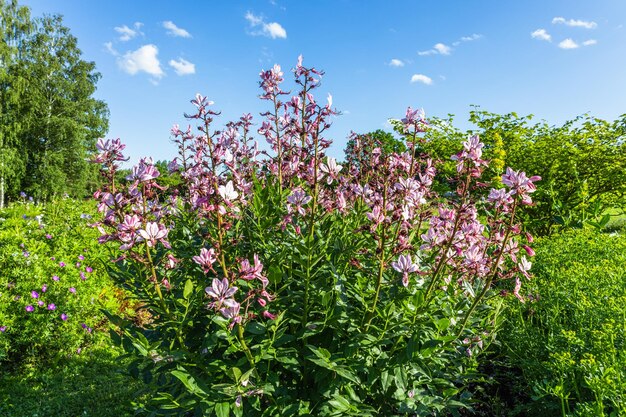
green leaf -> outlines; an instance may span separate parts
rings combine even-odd
[[[183,297],[188,300],[193,291],[194,286],[192,281],[190,280],[192,279],[188,279],[185,284],[183,293]]]
[[[171,374],[181,381],[186,388],[191,393],[198,395],[206,395],[206,393],[198,386],[193,377],[189,375],[186,371],[180,369],[178,370],[171,371]]]
[[[441,319],[434,321],[435,325],[439,331],[443,331],[447,329],[448,328],[450,324],[450,320],[447,318],[441,318]]]
[[[257,322],[250,322],[246,325],[245,330],[248,332],[257,335],[261,335],[265,333],[266,332],[266,328],[261,323]]]
[[[387,391],[391,384],[392,380],[390,377],[389,373],[387,370],[383,371],[382,371],[380,376],[381,384],[383,391]]]
[[[215,407],[215,410],[217,417],[228,417],[230,413],[230,404],[227,402],[223,402],[221,403],[217,403]]]
[[[394,369],[394,379],[396,387],[403,392],[406,391],[407,377],[406,373],[402,367],[398,367]]]
[[[344,397],[340,395],[335,395],[332,400],[329,400],[328,403],[335,409],[340,412],[346,412],[350,410],[351,406],[350,407],[350,402]]]

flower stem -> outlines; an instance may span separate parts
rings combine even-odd
[[[237,323],[237,338],[246,356],[246,357],[252,368],[255,368],[255,363],[254,358],[250,350],[245,341],[243,328],[240,323]]]

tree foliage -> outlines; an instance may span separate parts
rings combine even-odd
[[[514,112],[502,115],[492,113],[476,108],[470,112],[469,120],[478,128],[466,133],[453,126],[452,120],[435,119],[430,121],[432,128],[426,133],[425,140],[420,143],[420,150],[429,153],[440,160],[439,172],[445,177],[451,175],[455,168],[455,163],[446,157],[454,147],[458,139],[469,134],[479,134],[485,144],[484,156],[492,162],[493,176],[505,165],[522,171],[535,173],[543,177],[534,199],[536,204],[525,209],[524,215],[528,217],[526,226],[541,234],[549,234],[558,228],[569,227],[581,227],[587,221],[596,220],[611,207],[624,207],[626,188],[626,141],[626,115],[621,116],[618,120],[611,122],[587,115],[580,116],[559,126],[551,125],[544,121],[534,123],[532,115],[520,116]]]
[[[397,138],[391,133],[379,129],[365,134],[353,134],[346,145],[345,154],[346,161],[349,166],[359,169],[373,168],[371,159],[373,150],[379,148],[381,157],[394,153],[400,153],[405,151],[406,147],[401,139]]]
[[[60,194],[83,195],[87,186],[97,175],[86,161],[90,152],[95,151],[95,139],[104,135],[108,127],[108,108],[104,102],[93,98],[100,75],[95,70],[95,63],[81,59],[81,52],[77,45],[77,40],[63,24],[61,16],[47,16],[31,19],[28,8],[19,6],[15,0],[9,1],[0,0],[0,13],[3,24],[0,30],[0,58],[3,64],[0,73],[0,149],[2,156],[0,174],[7,185],[7,198],[14,198],[20,189],[44,201]]]

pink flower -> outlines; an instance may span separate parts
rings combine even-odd
[[[409,283],[409,273],[417,272],[419,270],[419,266],[413,262],[410,255],[400,255],[398,260],[391,263],[392,267],[397,271],[403,274],[402,282],[405,287],[407,287]]]
[[[219,186],[218,189],[219,195],[227,202],[231,202],[234,200],[236,200],[239,195],[239,194],[234,188],[233,183],[232,181],[228,181],[228,183],[224,186]]]
[[[244,259],[240,261],[239,271],[242,279],[248,280],[259,279],[263,284],[263,288],[267,287],[268,281],[262,274],[263,264],[261,263],[257,254],[254,254],[254,266],[251,265],[248,259]]]
[[[273,314],[266,310],[261,314],[266,318],[267,318],[271,320],[275,320],[276,319],[276,315]]]
[[[305,215],[306,213],[305,209],[302,207],[311,201],[312,197],[308,196],[301,188],[295,188],[292,192],[287,198],[287,203],[288,201],[287,208],[289,213],[293,212],[292,205],[295,206],[295,210],[301,215]]]
[[[173,256],[172,254],[168,254],[167,257],[167,259],[165,263],[165,268],[168,269],[174,269],[176,266],[180,261]]]
[[[329,185],[332,184],[333,180],[338,179],[338,173],[342,170],[343,166],[337,163],[335,158],[327,157],[327,164],[321,164],[320,169],[323,173],[327,175],[326,180]]]
[[[130,181],[134,181],[143,182],[155,179],[161,175],[158,170],[153,164],[152,158],[142,158],[137,165],[132,167],[131,174],[125,178]]]
[[[375,205],[370,213],[367,214],[368,219],[373,222],[372,229],[374,229],[381,223],[385,220],[385,215],[383,211],[379,205]]]
[[[530,274],[527,272],[531,270],[532,264],[531,262],[527,260],[526,256],[522,256],[519,263],[518,264],[518,268],[523,275],[528,279],[530,279]]]
[[[525,303],[525,299],[519,294],[519,292],[521,288],[521,281],[518,276],[515,279],[515,285],[513,293],[517,299],[518,298],[522,303]]]
[[[214,248],[208,249],[202,248],[199,256],[191,257],[195,262],[203,267],[204,273],[208,273],[209,270],[213,270],[212,265],[217,259]]]
[[[240,307],[239,303],[232,299],[228,299],[223,302],[224,307],[220,308],[219,311],[225,318],[229,319],[233,319],[236,321],[240,321],[242,317],[239,317]]]
[[[239,287],[230,287],[229,283],[227,278],[223,278],[221,281],[217,278],[212,279],[212,286],[205,288],[205,292],[211,297],[216,300],[220,304],[224,303],[228,299],[229,299],[235,294]]]
[[[407,107],[406,116],[401,120],[405,127],[405,131],[408,131],[410,126],[415,126],[417,132],[424,132],[427,125],[425,118],[425,113],[423,109],[417,109],[413,110],[411,107]]]
[[[511,195],[519,195],[521,198],[522,204],[528,205],[533,202],[528,194],[532,193],[537,190],[534,182],[541,180],[541,176],[533,176],[528,178],[524,172],[516,171],[507,166],[506,173],[502,175],[502,183],[510,188],[511,188]]]
[[[146,241],[149,247],[155,246],[157,241],[161,241],[164,246],[168,248],[170,247],[169,243],[165,239],[167,236],[169,231],[164,225],[153,222],[148,222],[145,228],[138,231],[139,235]]]
[[[489,202],[494,203],[496,209],[502,207],[506,209],[513,201],[510,191],[508,192],[504,189],[494,189],[492,188],[487,199]]]
[[[27,305],[25,308],[26,311],[28,312],[32,312],[34,311],[34,307],[31,305]]]

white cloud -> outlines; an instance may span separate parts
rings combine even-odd
[[[144,34],[139,29],[144,25],[140,22],[135,22],[132,29],[126,25],[121,26],[117,27],[114,27],[114,30],[120,34],[119,41],[128,41],[134,38],[140,34]]]
[[[433,48],[440,54],[445,55],[449,55],[451,51],[451,48],[448,46],[442,43],[436,43]]]
[[[175,70],[176,74],[181,76],[186,75],[195,74],[195,64],[192,63],[182,58],[177,59],[179,60],[171,60],[167,63]]]
[[[452,48],[442,43],[438,43],[434,45],[432,49],[424,51],[420,51],[419,50],[418,55],[423,56],[433,55],[437,54],[446,55],[450,55]]]
[[[163,22],[163,27],[167,30],[167,34],[171,36],[187,38],[191,38],[191,35],[187,30],[180,28],[171,21],[167,21]]]
[[[460,38],[461,41],[466,42],[477,40],[483,37],[479,34],[473,34],[469,36],[464,36]]]
[[[394,67],[403,67],[405,64],[402,60],[393,58],[395,59],[391,59],[391,60],[388,65]]]
[[[551,42],[551,35],[544,29],[538,29],[531,33],[532,38],[546,41]]]
[[[562,41],[558,44],[559,48],[564,49],[575,49],[579,47],[579,45],[574,41],[570,38],[568,38]]]
[[[589,46],[597,44],[597,41],[594,39],[590,39],[588,40],[583,42],[583,46]]]
[[[114,56],[118,56],[119,55],[118,51],[114,49],[112,42],[105,42],[104,45],[108,53]]]
[[[588,29],[593,29],[597,27],[597,23],[592,21],[587,21],[571,19],[567,20],[562,17],[555,17],[552,21],[553,24],[564,24],[568,26],[576,27],[580,27]]]
[[[266,33],[273,39],[277,38],[281,38],[286,39],[287,35],[286,31],[279,23],[275,22],[271,22],[263,25],[263,29],[264,33]]]
[[[422,83],[427,85],[431,85],[433,82],[431,78],[425,75],[421,74],[414,74],[411,78],[411,83],[418,83],[416,82]]]
[[[244,17],[249,23],[251,28],[259,28],[260,30],[251,31],[250,34],[254,36],[260,36],[258,35],[269,37],[273,39],[279,38],[286,39],[287,37],[287,32],[280,24],[276,22],[272,22],[266,23],[262,17],[254,15],[254,14],[248,11]]]
[[[158,54],[158,48],[152,44],[142,46],[136,50],[125,53],[124,56],[118,58],[118,64],[121,69],[131,75],[135,75],[139,72],[144,72],[151,75],[157,79],[161,78],[164,74],[157,56]]]

